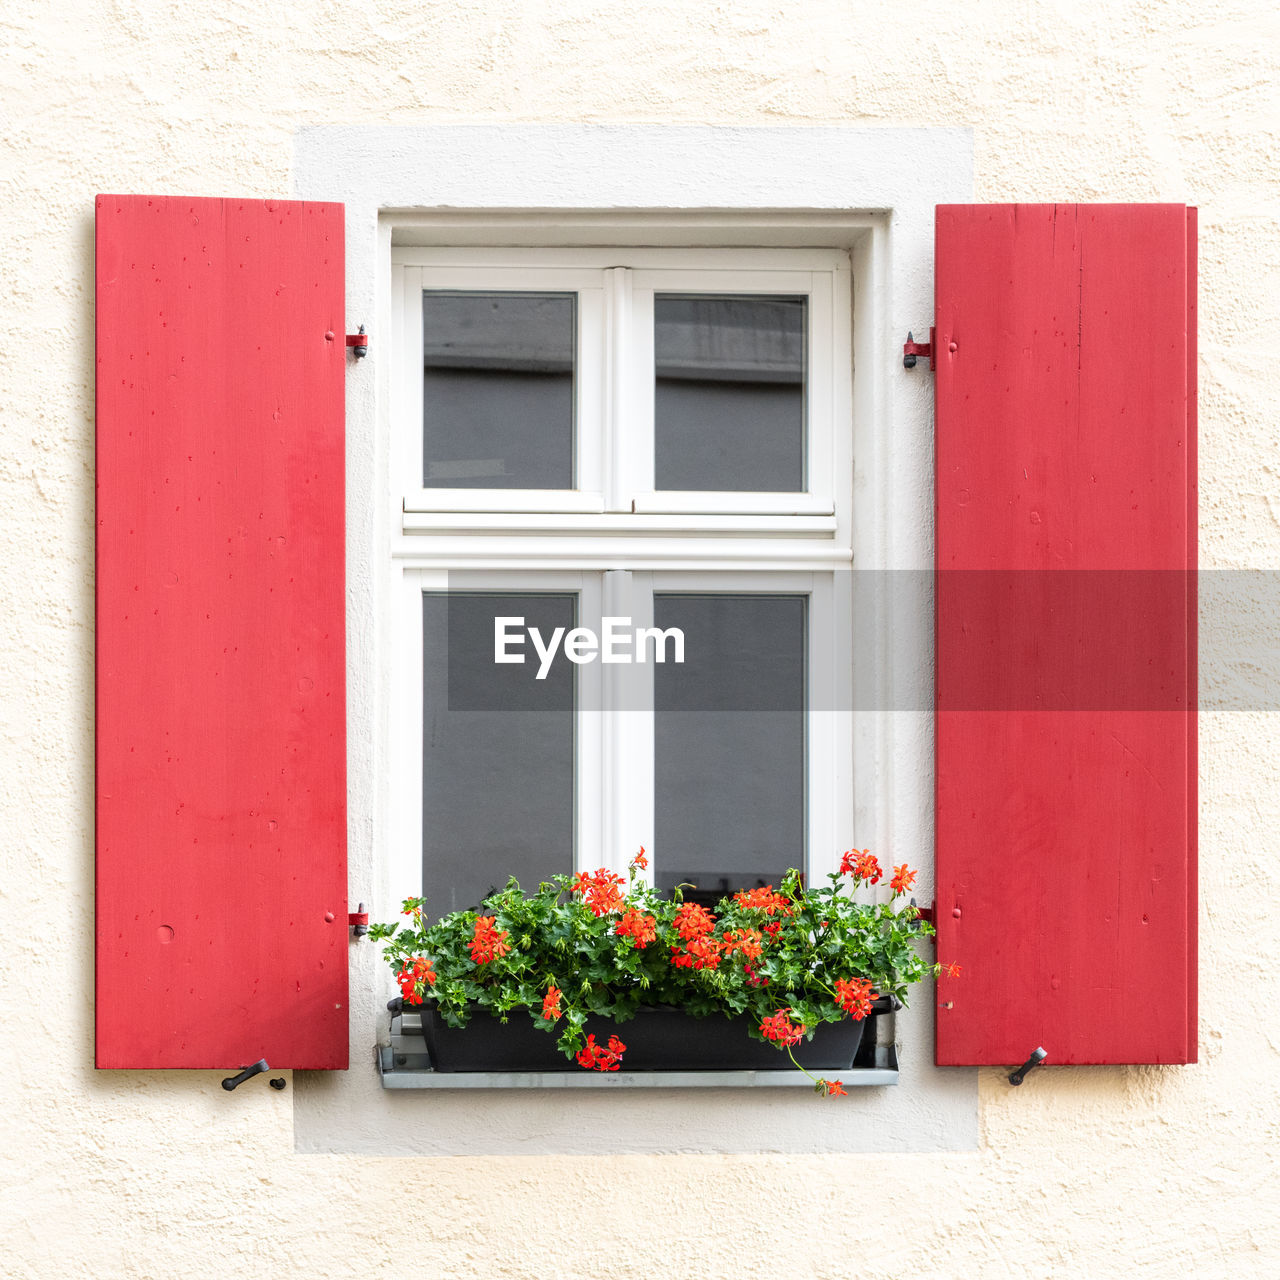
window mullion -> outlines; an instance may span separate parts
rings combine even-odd
[[[623,625],[634,642],[625,650],[630,661],[604,665],[610,689],[609,723],[612,781],[612,844],[625,866],[641,846],[653,850],[654,810],[653,662],[640,662],[634,639],[637,629],[653,626],[652,576],[651,572],[608,572],[606,580],[613,579],[613,587],[606,586],[606,615],[628,620]],[[642,877],[652,883],[653,861]]]
[[[606,387],[604,417],[605,509],[613,512],[630,510],[630,474],[633,467],[631,418],[634,393],[633,372],[630,357],[633,340],[633,325],[631,291],[632,271],[624,266],[605,269],[605,331],[604,354]]]
[[[576,666],[576,732],[577,824],[575,859],[576,870],[592,870],[601,865],[600,852],[607,839],[611,789],[607,763],[608,732],[607,717],[601,713],[605,702],[605,669],[599,661]],[[576,625],[599,634],[604,609],[602,583],[607,574],[583,572],[580,577],[580,589]]]

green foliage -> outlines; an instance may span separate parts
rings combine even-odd
[[[402,921],[371,926],[369,938],[382,944],[408,1003],[434,1000],[445,1023],[461,1028],[477,1007],[504,1020],[512,1014],[530,1017],[540,1029],[558,1034],[558,1045],[569,1058],[583,1048],[588,1015],[627,1021],[641,1005],[676,1006],[694,1015],[748,1016],[758,1039],[761,1020],[784,1009],[812,1035],[817,1024],[851,1016],[837,1000],[836,980],[868,980],[876,993],[905,1002],[909,987],[935,969],[916,952],[915,941],[934,932],[914,906],[897,901],[868,901],[863,881],[853,875],[831,874],[823,887],[805,887],[797,870],[788,871],[779,890],[756,890],[720,900],[713,921],[679,899],[660,897],[633,863],[624,895],[621,878],[603,872],[555,877],[527,895],[514,878],[483,902],[481,912],[460,910],[428,925],[424,899],[406,899]],[[476,937],[497,941],[489,950]],[[560,995],[544,1007],[550,991]]]

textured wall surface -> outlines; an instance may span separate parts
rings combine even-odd
[[[1280,1256],[1280,1190],[1272,1168],[1280,1116],[1274,1007],[1280,877],[1273,851],[1280,826],[1276,718],[1259,710],[1204,715],[1201,748],[1201,1063],[1194,1067],[1041,1070],[1015,1091],[994,1070],[979,1075],[980,1148],[951,1155],[383,1158],[295,1154],[292,1090],[222,1092],[214,1074],[95,1073],[92,1069],[92,896],[93,194],[102,189],[277,196],[289,193],[296,133],[304,126],[351,123],[636,122],[761,125],[839,124],[971,127],[977,199],[1180,200],[1201,206],[1201,550],[1205,567],[1280,565],[1273,413],[1280,387],[1272,351],[1280,324],[1280,13],[1262,0],[999,3],[959,0],[945,7],[757,0],[647,4],[556,0],[181,5],[139,0],[1,2],[0,197],[5,233],[0,272],[7,340],[0,345],[0,485],[7,530],[0,565],[0,766],[5,817],[0,896],[0,1076],[7,1094],[0,1126],[0,1272],[13,1277],[342,1277],[372,1271],[469,1276],[924,1276],[1274,1276]]]

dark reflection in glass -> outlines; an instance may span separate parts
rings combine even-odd
[[[727,893],[764,884],[777,885],[787,867],[804,867],[806,841],[807,597],[794,595],[654,594],[655,623],[660,628],[680,627],[685,633],[685,663],[655,665],[655,871],[657,887],[668,893],[676,884],[693,884],[684,897],[710,905]]]
[[[805,407],[807,299],[803,297],[656,294],[655,299],[655,485],[658,490],[797,492],[805,490]]]
[[[424,373],[423,427],[425,487],[573,489],[576,294],[568,293],[469,292],[425,291],[423,295],[423,351]]]
[[[574,864],[575,726],[575,667],[560,655],[543,680],[535,679],[538,667],[526,635],[523,665],[494,663],[494,617],[522,617],[545,636],[576,626],[576,595],[424,593],[423,602],[423,891],[432,919],[454,910],[475,907],[491,889],[503,887],[511,874],[529,891],[555,873],[571,873]]]

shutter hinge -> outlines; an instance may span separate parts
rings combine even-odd
[[[909,331],[908,338],[903,347],[903,364],[906,369],[915,368],[917,356],[925,356],[929,358],[929,366],[931,370],[936,369],[936,329],[931,326],[930,331],[930,341],[926,343],[918,343],[913,340],[913,333]]]
[[[353,353],[356,358],[361,358],[367,355],[369,343],[365,325],[361,323],[357,334],[346,334],[346,346],[353,349]]]
[[[369,931],[368,914],[364,902],[359,902],[357,912],[349,913],[348,920],[353,936],[358,938],[367,935]]]
[[[931,903],[927,906],[921,906],[916,903],[913,897],[909,902],[916,910],[920,919],[935,927],[936,929],[936,902]]]

